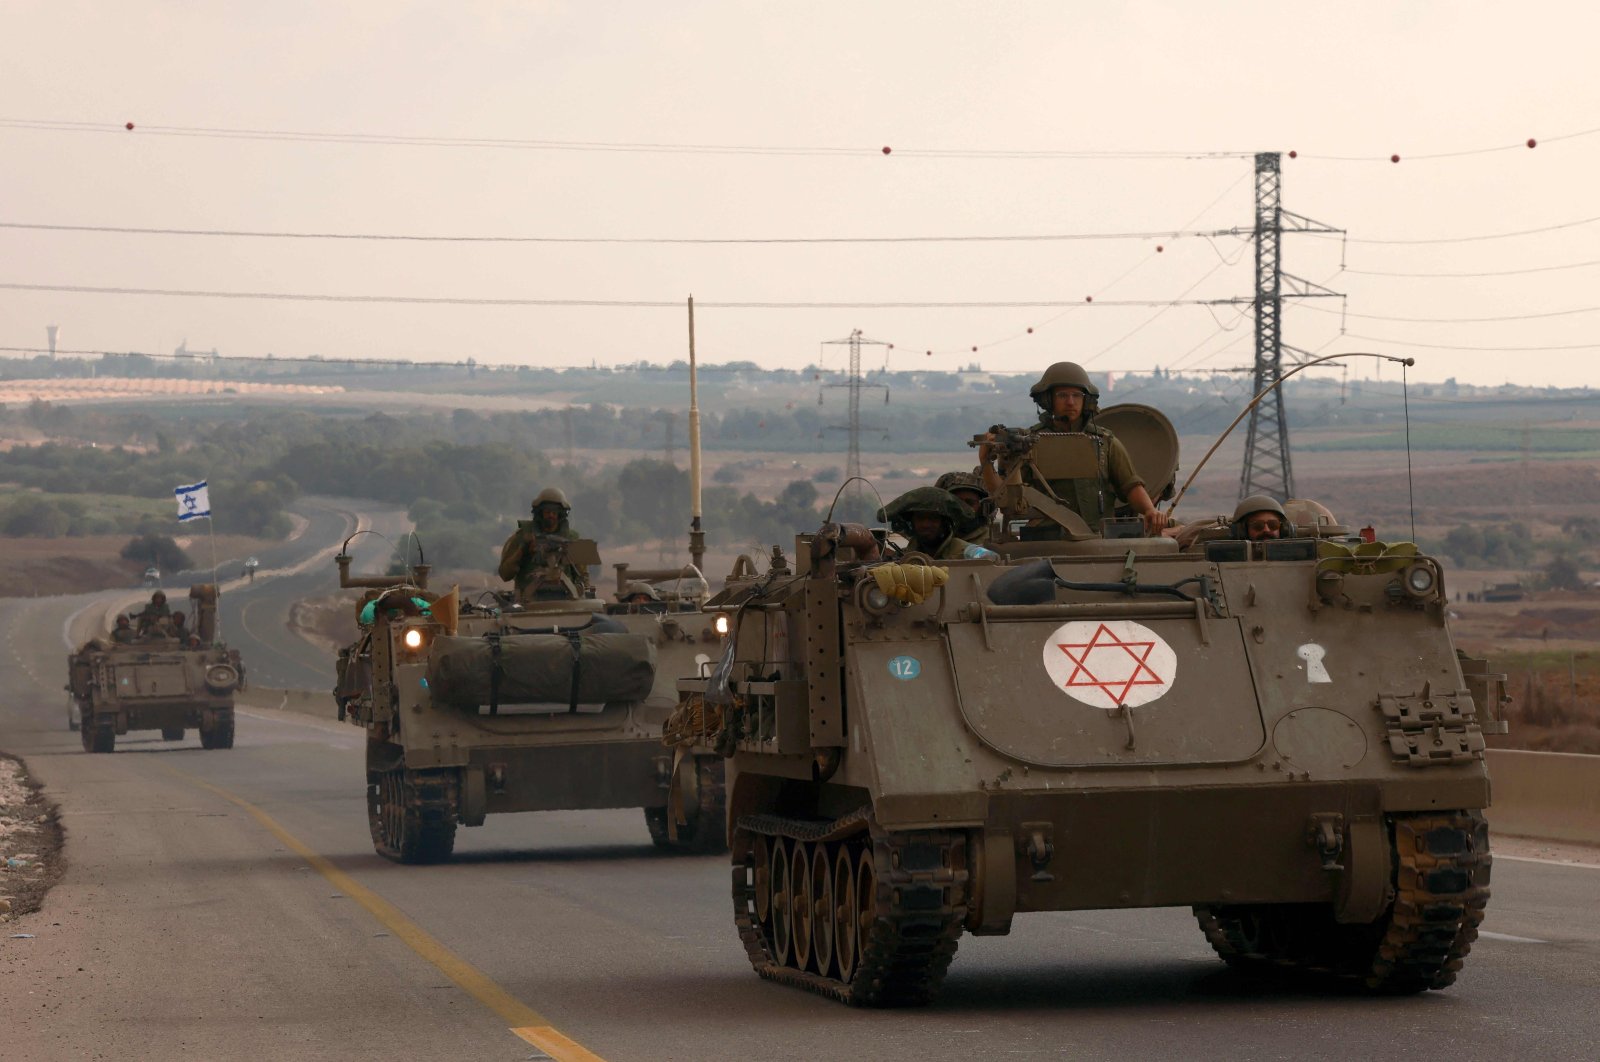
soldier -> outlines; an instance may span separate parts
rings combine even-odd
[[[950,492],[936,487],[918,487],[898,497],[879,512],[879,519],[888,521],[891,529],[907,537],[909,548],[925,554],[935,560],[998,558],[994,552],[958,537],[954,532],[957,527],[971,522],[974,514]]]
[[[1282,505],[1268,495],[1255,495],[1244,498],[1237,506],[1230,527],[1233,538],[1251,541],[1275,540],[1292,534],[1288,517]]]
[[[133,630],[128,614],[119,614],[116,618],[115,625],[111,637],[113,642],[119,644],[126,644],[134,641],[137,633]]]
[[[1082,366],[1067,361],[1051,365],[1029,391],[1042,414],[1034,430],[1049,432],[1079,432],[1100,437],[1102,442],[1098,482],[1081,479],[1065,479],[1049,483],[1051,490],[1092,528],[1113,513],[1104,500],[1108,487],[1143,518],[1146,534],[1158,536],[1167,523],[1166,515],[1156,508],[1123,445],[1106,429],[1092,423],[1098,408],[1099,393]],[[993,435],[979,449],[983,483],[991,495],[1001,491],[1002,474],[994,467]]]
[[[955,530],[958,535],[974,545],[986,546],[990,540],[991,531],[990,526],[995,504],[978,473],[950,472],[940,476],[934,486],[948,491],[974,512],[974,519]]]
[[[171,617],[173,636],[182,641],[186,641],[190,633],[186,626],[186,621],[185,614],[180,611],[174,611]]]
[[[554,487],[544,489],[532,502],[532,521],[519,522],[519,528],[504,542],[498,573],[503,580],[514,582],[519,600],[550,600],[573,599],[586,596],[589,586],[587,570],[565,561],[565,544],[582,537],[567,524],[571,509],[563,492]]]
[[[139,634],[146,634],[159,620],[163,620],[170,616],[171,611],[166,601],[166,596],[163,591],[157,590],[152,595],[150,601],[137,617],[137,629]]]
[[[650,583],[639,580],[635,580],[627,583],[623,589],[618,595],[618,602],[629,605],[644,605],[654,603],[659,603],[661,599],[659,591]]]

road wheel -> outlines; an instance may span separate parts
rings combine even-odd
[[[209,730],[202,728],[200,732],[202,747],[208,750],[221,750],[232,749],[234,742],[234,722],[230,715],[225,721],[219,721]]]
[[[183,740],[185,736],[185,728],[180,726],[178,727],[164,727],[161,729],[162,739],[170,742]]]
[[[114,751],[116,736],[115,728],[108,726],[101,726],[92,728],[85,726],[84,732],[89,741],[89,751],[96,753],[110,753]]]
[[[415,772],[400,768],[382,772],[375,783],[368,785],[369,824],[375,849],[383,857],[405,864],[426,864],[446,861],[452,853],[456,829],[455,808],[448,796],[440,799],[437,792],[443,788]]]

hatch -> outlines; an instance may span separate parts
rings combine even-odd
[[[1236,619],[1174,618],[1169,610],[1125,611],[1089,619],[1081,608],[1059,617],[951,624],[947,629],[964,719],[986,745],[1024,762],[1053,767],[1222,764],[1248,759],[1261,748],[1266,737],[1241,629]]]

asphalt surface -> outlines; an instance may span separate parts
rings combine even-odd
[[[1187,910],[1023,915],[1008,938],[964,938],[941,997],[929,1008],[895,1012],[857,1011],[755,978],[733,930],[725,859],[657,856],[637,811],[502,816],[458,835],[457,860],[442,867],[397,867],[372,854],[363,802],[361,732],[333,721],[250,707],[240,715],[236,748],[215,752],[130,734],[111,756],[82,754],[62,715],[62,622],[89,599],[16,599],[0,609],[0,747],[21,754],[62,809],[68,870],[40,912],[5,926],[0,938],[0,1054],[7,1059],[227,1059],[602,1058],[610,1060],[960,1058],[1179,1059],[1593,1059],[1600,1035],[1600,870],[1507,858],[1517,844],[1502,845],[1484,935],[1453,989],[1392,1000],[1287,978],[1235,975],[1213,957]]]

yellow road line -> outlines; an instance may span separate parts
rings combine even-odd
[[[264,811],[239,796],[185,772],[168,767],[172,773],[240,807],[283,844],[306,861],[341,892],[358,903],[386,927],[393,936],[401,940],[484,1006],[508,1023],[513,1034],[543,1051],[557,1062],[604,1062],[599,1056],[557,1031],[542,1014],[522,1003],[411,920],[395,906],[361,884],[298,839]]]

